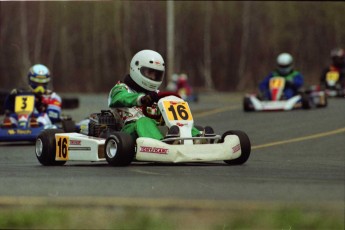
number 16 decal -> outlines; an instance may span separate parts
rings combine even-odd
[[[188,104],[184,102],[178,102],[172,103],[169,101],[165,101],[164,104],[167,114],[169,120],[191,120],[193,119],[189,108]]]
[[[69,137],[67,136],[57,136],[56,139],[56,160],[68,160],[68,153],[69,141]]]

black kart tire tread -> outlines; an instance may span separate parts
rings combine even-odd
[[[71,120],[62,120],[62,125],[64,132],[68,133],[71,132],[76,132],[77,130],[76,131],[76,126],[75,121]]]
[[[225,137],[228,135],[236,135],[239,137],[241,148],[241,152],[242,152],[240,157],[236,159],[228,160],[224,160],[224,162],[230,165],[241,165],[245,163],[248,159],[250,155],[251,151],[251,143],[249,138],[247,134],[242,131],[238,130],[232,130],[226,132],[222,135],[221,142],[224,142]]]
[[[305,109],[311,109],[311,103],[309,99],[309,96],[306,94],[301,94],[302,100],[302,108]]]
[[[107,161],[110,165],[115,166],[129,166],[134,159],[135,155],[135,141],[132,137],[132,136],[126,133],[122,132],[112,132],[106,140],[104,148],[104,154]],[[107,145],[109,141],[114,140],[117,144],[117,152],[115,156],[111,158],[108,155],[106,151],[107,151]]]
[[[250,102],[250,99],[248,98],[244,98],[243,101],[243,110],[246,112],[250,112],[255,110],[249,106]]]
[[[35,154],[38,160],[42,165],[47,166],[60,166],[64,165],[67,161],[56,161],[55,158],[56,149],[55,134],[57,133],[61,133],[65,132],[61,129],[45,129],[47,130],[43,130],[38,136],[37,139],[41,139],[43,146],[43,148],[41,156],[37,156],[37,154]]]

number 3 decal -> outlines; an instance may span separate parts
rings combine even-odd
[[[68,153],[69,141],[69,137],[67,136],[57,136],[56,139],[56,160],[68,160]]]
[[[18,113],[22,113],[26,114],[30,113],[34,110],[35,98],[34,96],[30,95],[17,95],[15,99],[15,112]]]

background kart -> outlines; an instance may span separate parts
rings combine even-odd
[[[338,71],[334,71],[332,70],[326,73],[325,81],[323,86],[315,87],[317,88],[313,90],[316,91],[324,90],[328,96],[333,97],[345,97],[345,84],[344,79],[342,79],[340,78],[340,74]]]
[[[62,101],[62,109],[75,109],[79,107],[79,99],[76,97],[61,97]],[[0,89],[0,115],[4,114],[4,110],[3,106],[5,102],[6,97],[8,96],[10,92],[8,90]]]
[[[73,132],[79,128],[75,124],[75,123],[70,116],[61,116],[59,121],[48,126],[38,126],[37,123],[33,124],[31,120],[32,114],[34,110],[35,105],[35,101],[36,95],[32,93],[27,93],[23,92],[20,94],[16,95],[14,100],[15,102],[14,108],[16,114],[18,118],[18,123],[17,127],[11,127],[5,126],[2,122],[0,125],[0,142],[25,141],[30,141],[34,142],[39,134],[45,129],[50,128],[58,128],[63,130],[66,132]]]
[[[246,94],[243,100],[243,110],[247,112],[250,111],[284,111],[296,109],[308,109],[316,107],[327,107],[327,97],[324,91],[300,91],[297,95],[285,100],[283,92],[285,85],[285,78],[281,77],[275,77],[270,80],[269,85],[271,100],[263,99],[263,97],[256,94]]]
[[[104,110],[99,113],[90,114],[90,119],[88,135],[80,133],[65,133],[61,130],[44,130],[38,137],[36,141],[35,153],[38,160],[42,165],[63,165],[68,161],[107,161],[110,165],[117,166],[127,166],[133,161],[178,163],[183,162],[199,162],[222,161],[231,165],[244,164],[248,159],[250,154],[251,148],[250,140],[244,132],[236,130],[228,131],[221,135],[192,137],[191,132],[194,122],[188,103],[182,99],[175,96],[170,96],[160,95],[161,98],[158,103],[158,108],[161,113],[160,117],[151,116],[166,125],[160,127],[164,134],[168,127],[174,125],[178,125],[180,129],[180,137],[168,138],[161,140],[157,140],[150,138],[140,137],[135,140],[128,134],[120,131],[122,126],[120,119],[109,110]],[[181,144],[169,144],[174,141],[178,141]],[[199,142],[208,142],[203,144]]]

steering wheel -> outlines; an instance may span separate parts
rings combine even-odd
[[[161,119],[162,115],[160,114],[150,114],[147,112],[147,108],[150,106],[144,105],[142,108],[143,113],[145,116],[155,120],[159,122],[161,121]],[[158,100],[165,97],[170,96],[175,96],[180,98],[182,97],[178,94],[174,92],[170,92],[166,91],[167,92],[159,92],[158,95]]]

